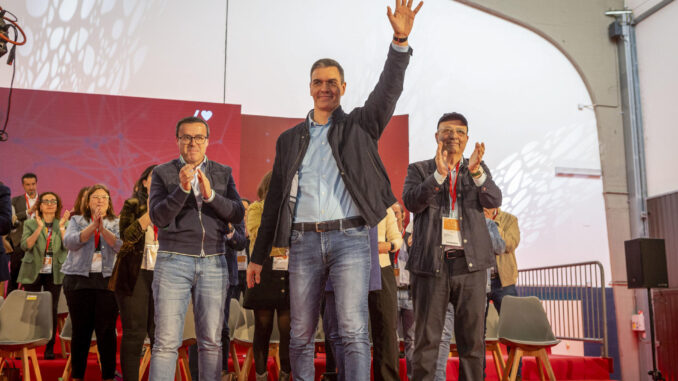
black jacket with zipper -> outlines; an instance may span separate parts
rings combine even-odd
[[[378,153],[378,141],[393,113],[398,99],[403,89],[404,76],[412,51],[398,52],[390,47],[386,63],[376,86],[362,107],[357,107],[347,114],[339,107],[332,113],[332,124],[328,132],[328,141],[341,176],[348,191],[368,225],[375,226],[386,214],[386,209],[396,202],[387,173]],[[295,177],[309,145],[310,135],[307,117],[303,122],[282,133],[276,142],[276,153],[270,187],[266,197],[262,219],[250,261],[261,265],[273,247],[288,248],[294,215],[294,204],[290,200],[290,194]]]

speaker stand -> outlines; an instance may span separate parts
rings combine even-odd
[[[665,379],[657,368],[656,352],[655,341],[654,318],[653,311],[653,302],[652,297],[651,288],[647,287],[648,298],[649,314],[650,326],[651,340],[652,360],[653,370],[647,372],[651,376],[653,381],[665,381]]]

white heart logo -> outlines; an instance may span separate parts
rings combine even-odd
[[[200,112],[201,115],[204,120],[207,121],[211,118],[213,114],[212,111],[206,110]]]

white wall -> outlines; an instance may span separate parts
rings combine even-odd
[[[82,2],[30,0],[9,6],[29,32],[30,44],[19,51],[16,87],[221,102],[233,103],[242,104],[242,113],[293,117],[303,117],[313,104],[308,92],[309,68],[315,59],[332,56],[344,65],[348,87],[342,106],[348,109],[361,104],[372,89],[381,70],[392,34],[385,10],[393,1],[365,1],[293,0],[278,2],[259,0],[233,0],[228,3],[228,48],[225,55],[226,2],[218,0],[188,2],[113,0],[96,3],[88,12]],[[451,1],[427,1],[418,17],[410,41],[414,52],[396,114],[410,114],[410,160],[433,158],[435,122],[443,112],[460,111],[470,120],[470,143],[484,141],[488,149],[485,158],[504,192],[504,209],[518,215],[523,237],[518,253],[521,268],[594,260],[603,262],[609,275],[609,261],[601,179],[555,178],[555,166],[600,169],[595,116],[590,110],[579,111],[576,105],[592,103],[580,77],[561,53],[535,34],[501,20]],[[0,86],[9,85],[9,68],[0,68]],[[80,38],[83,42],[70,47],[70,41]],[[224,85],[224,56],[226,56],[226,79]]]
[[[678,2],[674,1],[638,24],[636,30],[639,75],[645,145],[648,192],[650,197],[662,194],[678,191],[678,173],[675,169],[673,160],[676,156],[675,144],[678,140],[678,113],[676,89],[678,89],[678,44],[674,41],[678,33]],[[632,8],[636,17],[644,10],[639,7]]]

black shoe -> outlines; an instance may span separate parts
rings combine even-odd
[[[47,349],[46,349],[43,356],[45,360],[51,360],[55,359],[55,355],[53,351],[54,350],[49,348]]]

